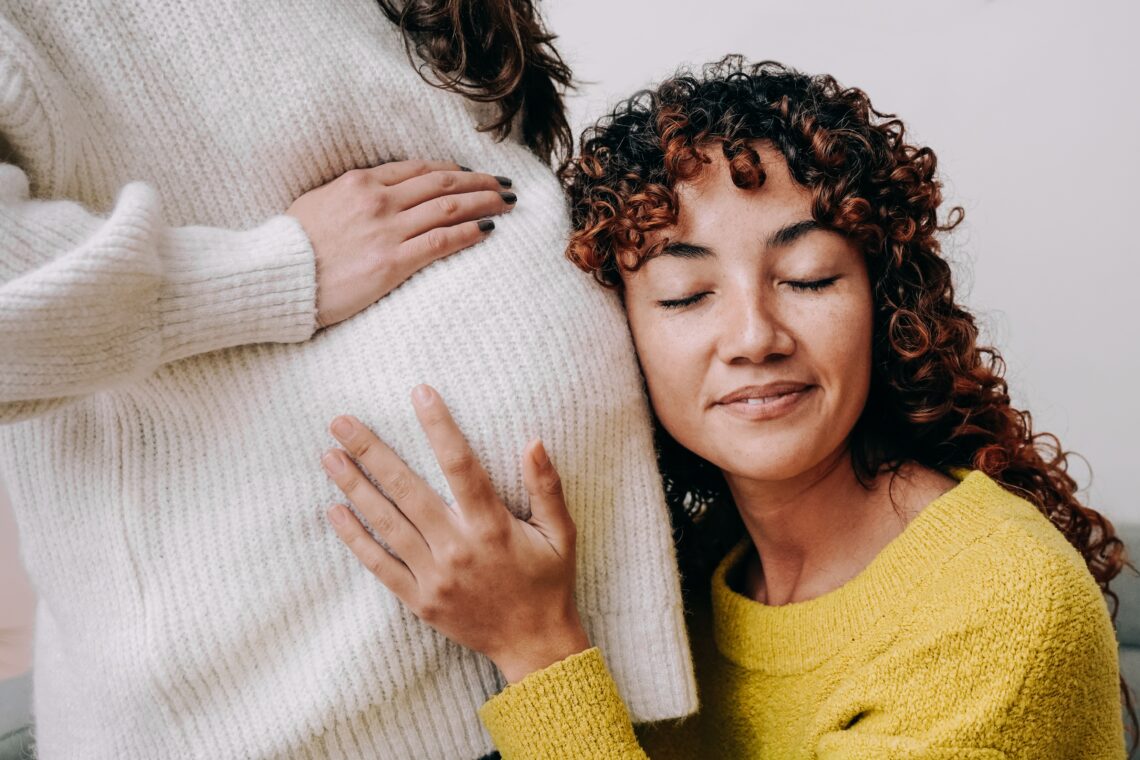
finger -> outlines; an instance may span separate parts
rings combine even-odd
[[[576,527],[566,506],[560,477],[550,460],[540,439],[530,444],[524,453],[523,462],[523,480],[528,493],[531,512],[531,517],[528,522],[538,528],[562,557],[573,552],[576,534]]]
[[[430,556],[430,549],[421,533],[408,517],[378,490],[343,452],[331,449],[322,459],[323,465],[338,487],[363,516],[376,533],[411,567],[421,567],[420,563]]]
[[[404,257],[415,272],[436,260],[450,255],[473,245],[489,236],[496,226],[491,219],[481,219],[476,221],[466,222],[449,227],[438,227],[402,243],[398,249],[400,257]]]
[[[446,527],[447,507],[435,492],[415,473],[403,461],[392,449],[356,418],[346,415],[335,418],[330,426],[330,432],[379,484],[395,507],[416,528],[429,547]]]
[[[349,509],[343,505],[334,505],[327,513],[337,535],[348,547],[360,562],[401,600],[408,604],[412,598],[418,584],[410,568],[400,560],[393,556],[371,537]]]
[[[433,171],[426,174],[418,175],[391,187],[396,209],[401,210],[408,209],[437,197],[454,194],[481,191],[492,191],[498,193],[508,186],[510,180],[481,173],[457,171]]]
[[[364,170],[370,177],[387,186],[396,185],[415,177],[427,174],[434,171],[463,171],[462,167],[452,161],[415,159],[413,160],[395,161],[389,162]]]
[[[514,206],[517,197],[511,192],[497,192],[484,190],[474,192],[444,195],[423,202],[398,214],[396,218],[399,229],[403,231],[406,240],[413,238],[435,228],[451,226],[464,222],[476,220],[483,217],[509,212]]]
[[[413,403],[418,420],[427,437],[459,508],[460,513],[469,518],[502,517],[503,510],[485,471],[459,429],[442,399],[434,389],[426,385],[419,385],[412,391]]]

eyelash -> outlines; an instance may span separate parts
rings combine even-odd
[[[824,289],[835,283],[838,279],[837,275],[836,276],[814,281],[790,281],[786,282],[791,286],[793,290],[802,291],[819,291]]]
[[[676,309],[695,304],[708,294],[708,292],[701,292],[681,299],[665,300],[658,301],[659,306],[667,310]]]
[[[790,281],[786,282],[792,289],[801,292],[818,292],[832,285],[838,280],[837,275],[819,280],[811,281]],[[657,302],[659,306],[668,310],[678,309],[695,304],[704,298],[709,292],[705,291],[681,299],[661,300]]]

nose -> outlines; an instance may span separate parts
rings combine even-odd
[[[761,363],[791,355],[795,350],[796,342],[785,320],[780,313],[773,294],[750,291],[724,301],[727,311],[722,322],[724,328],[718,347],[719,356],[725,363]]]

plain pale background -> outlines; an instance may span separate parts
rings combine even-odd
[[[811,73],[829,72],[843,84],[867,91],[878,110],[895,113],[907,124],[913,139],[936,150],[949,205],[964,205],[967,221],[947,240],[946,251],[956,267],[959,297],[981,320],[985,339],[1003,350],[1015,405],[1033,411],[1036,429],[1057,433],[1065,447],[1086,457],[1094,475],[1084,501],[1117,521],[1140,521],[1140,501],[1128,473],[1136,462],[1140,409],[1135,390],[1140,371],[1137,305],[1140,300],[1140,250],[1135,230],[1140,211],[1140,53],[1134,37],[1140,26],[1140,3],[1007,0],[915,3],[826,1],[787,3],[651,0],[546,0],[541,6],[563,54],[583,85],[569,100],[575,134],[622,97],[669,74],[681,63],[704,63],[733,51],[755,60],[774,59]],[[27,669],[33,599],[20,573],[10,509],[0,494],[0,678]],[[1073,471],[1082,486],[1090,483],[1090,467],[1077,459]]]

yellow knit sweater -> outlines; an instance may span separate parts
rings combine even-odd
[[[690,624],[702,706],[699,713],[683,721],[633,727],[597,647],[572,656],[511,685],[484,705],[479,713],[504,758],[796,758],[861,759],[1120,758],[1124,756],[1115,636],[1103,597],[1080,556],[1031,504],[1007,492],[981,472],[959,471],[960,484],[927,506],[854,580],[817,599],[775,607],[760,604],[734,591],[747,540],[728,554],[713,574],[711,600],[693,609]]]

